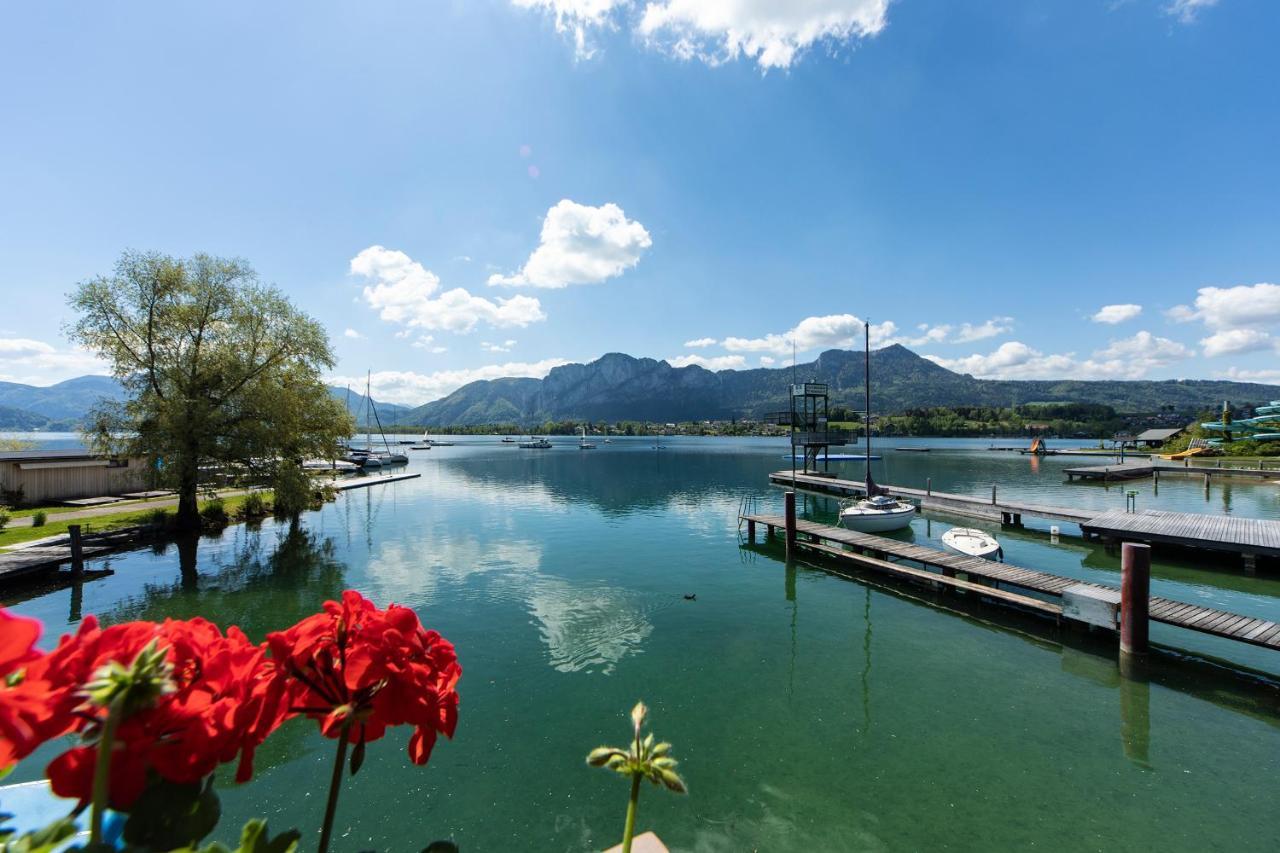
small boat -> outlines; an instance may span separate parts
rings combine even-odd
[[[540,437],[534,441],[531,436],[531,441],[519,443],[519,447],[523,449],[549,449],[553,447],[552,443],[544,437]]]
[[[429,431],[425,430],[422,437],[422,443],[430,447],[449,447],[454,446],[454,442],[447,442],[435,441],[429,437]]]
[[[943,533],[941,539],[947,547],[964,554],[971,556],[985,558],[994,557],[998,559],[1003,559],[1002,546],[992,535],[978,529],[957,527],[950,529]]]
[[[580,450],[591,450],[596,448],[596,445],[587,441],[585,430],[585,425],[582,428],[581,438],[578,446]]]
[[[514,444],[515,440],[510,436],[504,436],[500,441],[500,443],[507,444]]]
[[[885,495],[877,495],[841,509],[838,526],[864,533],[876,533],[892,531],[908,527],[916,512],[916,508],[913,504],[901,501]]]
[[[611,439],[606,437],[604,440],[605,445],[606,444],[611,444],[612,440]]]
[[[412,450],[432,450],[432,445],[428,444],[414,444],[407,449]]]

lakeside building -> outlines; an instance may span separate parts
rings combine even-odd
[[[148,488],[151,480],[151,469],[144,458],[114,458],[97,455],[83,450],[26,450],[0,452],[0,504],[37,504],[100,496],[115,496]]]

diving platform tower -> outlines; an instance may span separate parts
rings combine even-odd
[[[790,391],[790,409],[785,412],[779,412],[767,418],[769,422],[789,426],[793,473],[796,469],[796,459],[801,460],[801,473],[831,476],[829,472],[829,448],[842,446],[848,443],[850,435],[847,431],[830,428],[828,417],[829,388],[826,383],[806,382],[792,385]]]

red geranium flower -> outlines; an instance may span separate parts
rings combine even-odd
[[[31,752],[39,742],[36,731],[41,709],[38,702],[32,702],[28,693],[19,689],[25,680],[27,666],[40,658],[41,653],[34,647],[42,628],[39,621],[10,614],[7,610],[0,608],[0,771]]]
[[[319,721],[322,733],[331,738],[346,736],[349,742],[358,744],[381,738],[389,726],[407,724],[415,727],[407,750],[414,764],[426,764],[439,733],[451,738],[456,728],[458,699],[456,685],[461,673],[453,645],[434,631],[424,630],[413,610],[393,604],[381,611],[356,591],[344,591],[342,602],[326,601],[323,612],[307,618],[287,630],[268,635],[267,642],[272,657],[286,679],[290,709]]]
[[[64,637],[57,649],[29,666],[21,688],[42,705],[48,720],[39,731],[42,741],[70,730],[91,736],[100,732],[107,710],[86,700],[85,689],[104,665],[114,662],[128,666],[151,643],[164,652],[172,683],[149,704],[128,714],[116,730],[110,770],[110,805],[126,812],[144,788],[149,770],[176,783],[199,782],[220,764],[241,757],[237,780],[244,781],[251,775],[253,751],[282,721],[285,711],[280,699],[281,689],[265,662],[265,651],[233,626],[225,634],[205,619],[123,623],[103,630],[88,616],[75,636]],[[49,764],[48,774],[54,793],[87,802],[91,797],[97,745],[75,746]]]

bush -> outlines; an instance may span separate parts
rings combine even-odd
[[[43,510],[39,510],[32,515],[32,527],[43,527],[47,521],[47,513]]]
[[[230,520],[223,501],[215,498],[203,506],[200,511],[203,526],[209,528],[218,528],[225,527]]]
[[[10,517],[7,506],[0,505],[0,530],[4,529],[8,522]]]
[[[295,518],[313,504],[312,485],[309,477],[297,462],[283,462],[277,471],[273,482],[274,494],[273,508],[276,515],[282,518]]]
[[[169,526],[169,513],[166,509],[158,508],[151,511],[146,522],[151,526],[163,528]]]
[[[245,518],[259,518],[265,516],[267,512],[266,500],[260,491],[251,491],[246,495],[241,507],[241,516]]]

